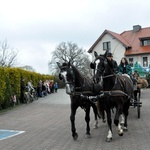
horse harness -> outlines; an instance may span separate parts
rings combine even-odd
[[[87,99],[90,100],[90,101],[95,103],[96,102],[98,98],[111,97],[118,96],[116,97],[121,96],[130,97],[124,92],[123,91],[125,90],[122,82],[126,82],[124,81],[122,81],[116,74],[106,75],[108,76],[103,76],[103,78],[108,78],[114,76],[115,76],[115,83],[111,91],[101,91],[97,94],[96,94],[93,92],[92,91],[94,88],[94,83],[92,84],[88,83],[88,85],[90,88],[90,90],[88,91],[83,91],[84,87],[86,86],[85,84],[86,82],[84,81],[88,80],[84,77],[84,80],[82,86],[78,87],[75,86],[75,75],[74,77],[73,72],[71,72],[72,76],[73,76],[73,80],[69,82],[64,83],[67,84],[73,84],[74,88],[74,92],[71,93],[70,96],[79,96],[83,98],[83,99]],[[114,90],[117,84],[117,82],[119,82],[121,87],[124,89],[122,90]],[[62,67],[65,69],[68,67],[64,66]],[[81,91],[78,91],[79,90]]]
[[[107,97],[122,97],[122,96],[130,98],[130,96],[124,92],[125,90],[123,84],[124,83],[125,85],[125,78],[123,78],[123,80],[118,77],[117,75],[114,74],[110,75],[109,75],[102,78],[106,78],[114,76],[116,77],[115,79],[115,83],[111,91],[103,91],[105,90],[98,92],[100,93],[96,94],[90,91],[80,92],[74,92],[70,95],[74,95],[78,96],[77,95],[83,98],[84,99],[90,100],[90,101],[94,103],[98,100],[96,99],[101,99]],[[115,90],[115,88],[118,82],[119,82],[121,87],[122,87],[123,90]],[[77,87],[77,89],[82,89],[82,87]],[[94,87],[94,84],[93,85]]]

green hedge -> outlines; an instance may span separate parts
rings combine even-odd
[[[5,70],[6,69],[0,68],[0,107],[4,102],[5,96],[6,86],[6,82],[5,82],[7,77],[7,73],[6,75]]]
[[[0,108],[3,109],[10,107],[10,102],[11,96],[16,95],[17,97],[17,104],[19,104],[21,100],[20,99],[21,84],[21,80],[24,78],[26,82],[26,83],[31,80],[32,80],[34,86],[38,86],[37,85],[40,80],[44,81],[47,80],[54,80],[55,78],[54,76],[41,74],[24,70],[17,68],[4,68],[0,67]]]

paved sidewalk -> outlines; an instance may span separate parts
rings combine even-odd
[[[84,111],[79,108],[76,115],[76,128],[79,135],[78,139],[75,141],[73,140],[71,135],[70,116],[70,100],[64,89],[59,89],[57,93],[51,94],[34,102],[29,104],[25,104],[10,111],[0,114],[0,130],[9,130],[26,131],[19,135],[6,139],[0,141],[0,149],[3,150],[113,150],[150,150],[150,116],[149,118],[150,110],[150,105],[149,101],[150,93],[150,89],[143,90],[141,100],[143,103],[141,110],[141,118],[137,120],[137,113],[136,108],[131,107],[128,122],[128,126],[129,131],[124,134],[124,136],[120,137],[117,134],[116,128],[113,124],[113,128],[114,134],[113,141],[110,143],[105,142],[108,126],[107,128],[107,124],[102,123],[99,119],[99,129],[93,129],[94,117],[93,113],[91,108],[91,130],[92,138],[88,139],[85,139],[86,124],[84,120]]]

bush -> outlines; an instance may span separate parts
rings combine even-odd
[[[21,100],[20,98],[21,90],[21,81],[22,79],[26,79],[26,83],[31,80],[32,80],[34,86],[38,86],[37,85],[40,80],[46,81],[44,80],[54,80],[54,76],[46,75],[42,75],[38,73],[28,71],[17,68],[4,68],[0,67],[0,100],[0,105],[1,109],[4,109],[10,107],[11,101],[12,96],[16,95],[17,99],[17,104],[20,104]]]

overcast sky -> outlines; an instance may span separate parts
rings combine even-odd
[[[30,65],[39,73],[49,74],[48,63],[51,58],[51,52],[54,51],[58,44],[62,42],[72,42],[77,44],[81,48],[88,50],[97,39],[102,33],[106,29],[110,30],[117,33],[120,33],[127,30],[132,30],[133,25],[140,25],[144,28],[145,27],[150,27],[150,1],[146,0],[80,0],[1,0],[0,5],[0,42],[7,40],[8,45],[13,48],[19,50],[19,54],[18,54],[20,65]]]

